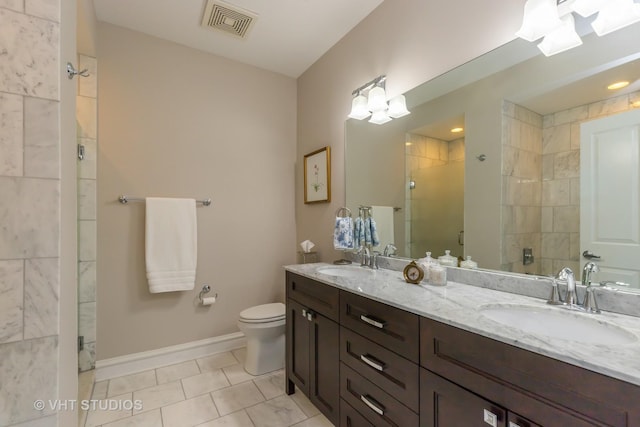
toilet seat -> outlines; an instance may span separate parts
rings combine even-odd
[[[263,323],[284,320],[286,311],[285,305],[281,303],[269,303],[248,308],[242,311],[239,316],[239,321],[246,323]]]

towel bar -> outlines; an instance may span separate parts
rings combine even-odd
[[[129,202],[144,202],[145,200],[144,198],[132,197],[125,195],[120,195],[118,199],[120,203],[125,204]],[[213,201],[209,198],[201,200],[196,200],[196,203],[200,203],[204,206],[210,206],[212,202]]]

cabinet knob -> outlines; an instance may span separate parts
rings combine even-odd
[[[369,355],[361,355],[360,358],[362,361],[371,367],[379,371],[384,371],[385,367],[385,363],[378,360]]]
[[[485,423],[493,427],[497,427],[498,423],[498,416],[490,411],[486,409],[484,409],[483,419]]]
[[[360,317],[361,320],[369,324],[378,328],[383,329],[387,323],[382,320],[376,319],[370,316],[362,314]]]
[[[382,416],[384,415],[384,409],[379,407],[378,404],[374,403],[370,397],[368,396],[361,395],[360,398],[362,402],[363,402],[371,409],[379,415]]]
[[[306,318],[308,321],[312,321],[314,319],[315,315],[315,313],[310,310],[304,309],[302,309],[302,316]]]

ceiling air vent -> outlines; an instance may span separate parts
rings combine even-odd
[[[258,15],[241,8],[216,0],[208,0],[202,22],[202,26],[211,29],[220,30],[241,38],[245,37]]]

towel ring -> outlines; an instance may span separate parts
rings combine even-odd
[[[349,208],[345,207],[340,207],[336,212],[336,217],[351,217],[352,215],[351,211]],[[342,215],[340,214],[344,212],[347,215]]]

